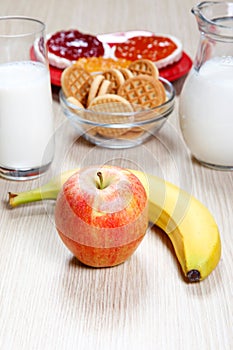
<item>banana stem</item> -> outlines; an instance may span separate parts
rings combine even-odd
[[[28,191],[17,193],[8,192],[9,197],[8,202],[11,207],[15,207],[19,205],[37,201],[45,200],[49,199],[54,200],[56,200],[58,194],[63,184],[69,177],[75,173],[78,169],[73,169],[75,170],[70,170],[63,173],[61,175],[54,178],[50,181],[44,185],[35,189]]]
[[[9,203],[11,207],[15,207],[19,205],[31,202],[40,201],[44,199],[56,199],[58,192],[57,188],[51,189],[51,185],[48,189],[47,186],[43,186],[41,187],[31,191],[16,193],[9,192]]]

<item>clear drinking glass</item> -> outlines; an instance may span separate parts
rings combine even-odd
[[[193,7],[192,12],[195,15],[200,33],[200,39],[193,67],[188,77],[185,82],[181,95],[179,112],[180,116],[180,124],[183,135],[187,145],[195,158],[205,165],[216,169],[229,170],[233,170],[233,2],[204,1]]]
[[[31,179],[36,177],[45,172],[49,167],[53,159],[54,151],[54,129],[53,120],[52,97],[45,39],[45,26],[43,22],[32,18],[12,16],[10,17],[0,17],[0,128],[0,176],[10,179],[19,180]]]

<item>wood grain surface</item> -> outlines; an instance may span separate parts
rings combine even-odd
[[[202,166],[191,158],[181,136],[178,123],[179,94],[186,76],[174,82],[177,94],[175,110],[164,127],[158,134],[143,145],[133,149],[111,150],[96,147],[79,137],[64,116],[60,107],[57,88],[53,88],[53,94],[56,131],[56,156],[51,170],[41,179],[25,182],[16,182],[0,179],[0,350],[182,350],[233,350],[233,269],[231,265],[233,261],[233,173],[210,170]],[[53,216],[54,202],[42,202],[9,209],[7,205],[7,191],[17,192],[31,189],[46,181],[52,175],[61,170],[95,163],[107,163],[138,168],[163,177],[192,193],[208,207],[218,223],[222,242],[222,258],[216,269],[206,280],[196,284],[187,284],[184,280],[171,244],[163,232],[154,226],[149,229],[148,233],[136,252],[127,262],[114,268],[94,269],[82,266],[64,246],[56,233]],[[0,15],[25,15],[43,20],[46,24],[48,33],[63,29],[75,28],[93,34],[136,29],[144,29],[159,33],[170,33],[180,38],[186,53],[194,59],[199,37],[195,19],[191,12],[195,0],[100,0],[96,1],[90,0],[18,0],[0,1]]]

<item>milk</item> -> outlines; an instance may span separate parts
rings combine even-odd
[[[180,100],[180,124],[183,135],[186,142],[193,155],[198,159],[211,165],[226,166],[233,167],[233,57],[217,57],[205,63],[198,73],[193,69],[187,79]]]
[[[53,157],[53,142],[51,142],[53,138],[53,118],[51,90],[49,72],[45,66],[37,62],[25,61],[19,62],[0,64],[0,167],[16,169],[33,169],[50,163]]]

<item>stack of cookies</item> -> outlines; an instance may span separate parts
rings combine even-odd
[[[94,132],[106,137],[114,138],[123,137],[132,137],[132,132],[139,132],[138,128],[134,128],[125,127],[111,128],[111,124],[130,124],[136,121],[137,112],[146,111],[150,110],[163,104],[166,100],[166,94],[165,89],[159,78],[158,70],[151,60],[141,59],[130,63],[127,68],[112,68],[96,74],[91,74],[85,69],[74,63],[63,71],[61,81],[62,89],[67,101],[76,106],[77,106],[76,113],[87,111],[81,115],[94,122],[108,125],[95,128]],[[154,117],[154,113],[149,113],[150,117]],[[148,112],[146,116],[148,119]]]

